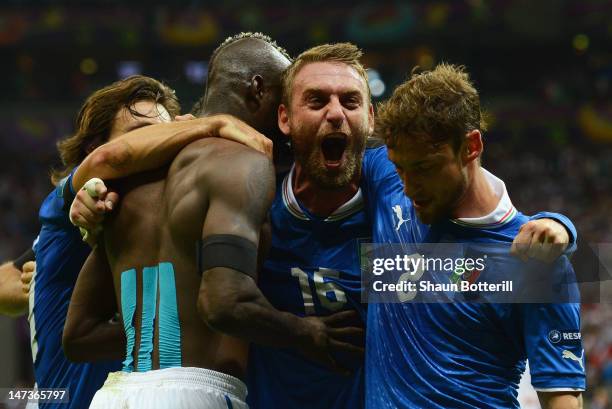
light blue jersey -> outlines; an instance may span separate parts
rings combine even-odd
[[[579,304],[540,304],[408,303],[398,304],[369,304],[366,346],[366,407],[371,409],[398,408],[518,408],[517,386],[525,366],[525,358],[529,358],[533,386],[540,391],[585,390],[584,356],[580,338]],[[420,223],[410,201],[405,197],[402,184],[384,148],[379,148],[364,161],[363,189],[373,225],[373,243],[436,243],[440,242],[489,243],[511,243],[522,224],[529,220],[512,206],[502,182],[490,175],[492,185],[501,198],[499,207],[489,216],[477,219],[447,221],[430,226]],[[541,213],[536,217],[553,217],[563,222],[576,235],[572,224],[560,215]],[[564,260],[566,269],[572,267]]]
[[[64,388],[68,390],[69,403],[39,403],[40,409],[55,408],[65,409],[72,408],[87,408],[97,389],[101,387],[109,372],[120,369],[119,362],[76,364],[67,360],[62,348],[62,335],[70,300],[79,272],[90,252],[89,246],[81,240],[78,229],[71,224],[64,208],[63,191],[66,183],[71,184],[71,175],[61,181],[53,192],[49,194],[42,204],[39,215],[42,226],[39,236],[34,248],[36,256],[36,270],[32,286],[34,304],[30,316],[30,320],[35,378],[38,388]]]

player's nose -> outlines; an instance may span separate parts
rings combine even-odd
[[[421,188],[416,181],[412,178],[410,178],[405,175],[402,176],[402,180],[404,187],[404,194],[409,197],[413,198],[418,197],[419,193],[422,189]]]
[[[330,100],[326,114],[326,120],[331,123],[331,124],[335,129],[339,129],[342,125],[345,118],[341,103],[336,97],[330,98]]]

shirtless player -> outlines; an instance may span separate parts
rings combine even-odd
[[[310,357],[329,366],[335,365],[330,352],[337,350],[359,353],[363,350],[344,341],[360,336],[361,329],[346,327],[356,316],[350,311],[323,318],[313,317],[303,318],[275,310],[262,295],[254,281],[257,268],[258,243],[266,241],[261,229],[274,193],[274,167],[265,156],[234,142],[213,138],[192,143],[181,151],[169,167],[123,181],[117,187],[124,199],[109,220],[100,243],[81,271],[71,303],[64,335],[64,349],[71,359],[105,359],[125,354],[123,371],[111,375],[92,403],[92,408],[131,406],[153,408],[240,408],[245,407],[246,388],[240,380],[244,375],[249,341],[280,347],[293,347]],[[266,63],[246,68],[235,75],[243,75],[248,88],[246,101],[230,98],[240,94],[239,90],[228,91],[224,100],[245,105],[231,112],[248,111],[259,104],[263,115],[275,122],[275,111],[263,108],[268,103],[278,101],[280,92],[279,75],[290,62],[274,45],[264,39],[247,37],[229,44],[216,53],[216,61],[225,53],[257,54],[257,60]],[[119,309],[124,329],[103,319]],[[267,129],[256,112],[246,118],[260,129]],[[125,329],[127,344],[119,342]],[[211,101],[207,101],[207,109],[215,112]],[[213,56],[211,73],[215,72],[215,60]]]

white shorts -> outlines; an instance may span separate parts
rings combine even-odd
[[[197,409],[248,409],[245,399],[247,392],[246,385],[240,380],[232,376],[215,371],[199,368],[178,367],[142,372],[118,372],[110,373],[102,388],[95,395],[89,409],[145,408],[150,409]]]

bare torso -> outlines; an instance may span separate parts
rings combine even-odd
[[[122,285],[122,273],[135,269],[136,305],[133,322],[135,332],[133,353],[135,370],[141,370],[138,356],[143,343],[143,304],[143,283],[148,281],[143,274],[143,269],[168,263],[174,275],[178,323],[180,327],[180,349],[173,341],[175,352],[180,350],[180,366],[207,368],[244,378],[249,343],[214,331],[201,319],[197,309],[197,301],[201,279],[196,262],[197,243],[202,237],[202,231],[208,208],[208,194],[202,182],[208,172],[231,172],[231,161],[245,148],[237,144],[215,138],[209,138],[192,143],[179,153],[169,168],[136,176],[122,182],[118,189],[123,199],[105,231],[105,241],[108,260],[112,270],[119,311],[122,311]],[[167,305],[173,290],[159,274],[154,304],[155,318],[152,325],[153,350],[150,369],[160,368],[160,324],[172,319],[172,312],[160,311],[160,303],[164,297]],[[161,354],[162,362],[168,353],[168,347],[163,347]]]

